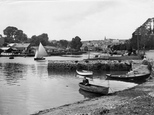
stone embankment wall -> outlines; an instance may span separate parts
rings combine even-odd
[[[108,71],[113,70],[111,71],[115,70],[114,71],[118,70],[116,71],[123,70],[121,71],[125,70],[124,71],[130,70],[131,66],[130,62],[128,61],[120,61],[122,62],[117,61],[103,60],[96,60],[85,62],[87,61],[81,60],[83,61],[66,60],[60,61],[62,60],[49,60],[48,63],[48,70],[73,70],[80,69],[91,70],[96,71],[94,70],[99,71],[104,70]]]

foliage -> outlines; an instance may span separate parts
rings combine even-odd
[[[66,49],[69,43],[67,40],[61,40],[59,41],[60,47],[61,47]]]
[[[126,46],[127,48],[126,44],[117,44],[119,45],[114,45],[113,44],[112,49],[117,50],[126,50],[127,49]]]
[[[82,43],[80,37],[76,36],[75,38],[72,38],[72,40],[70,44],[70,47],[75,50],[78,51],[79,51],[82,45]]]
[[[22,30],[18,30],[18,28],[10,26],[9,26],[3,30],[4,35],[5,35],[7,36],[3,38],[5,38],[5,42],[7,43],[18,42],[23,42],[27,41],[27,35],[25,33],[24,34]]]
[[[151,34],[151,30],[148,29],[143,25],[138,28],[136,30],[132,35],[132,39],[131,37],[130,41],[132,48],[139,49],[137,48],[142,49],[154,49],[154,36],[152,32]]]
[[[88,46],[85,46],[84,49],[84,51],[88,51]]]
[[[37,46],[38,46],[41,41],[42,45],[46,46],[49,42],[48,39],[49,39],[47,34],[43,33],[43,34],[37,36],[35,35],[32,36],[30,41],[32,45]]]
[[[4,33],[5,36],[6,34],[6,37],[10,37],[14,38],[14,36],[16,32],[18,29],[15,27],[8,26],[5,30],[4,28],[3,34]]]
[[[14,37],[17,43],[18,42],[23,42],[27,41],[27,35],[25,33],[24,34],[22,30],[17,30],[14,36]]]

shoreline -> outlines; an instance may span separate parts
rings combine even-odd
[[[154,72],[152,71],[150,76],[148,80],[145,82],[141,84],[139,84],[131,88],[130,88],[107,95],[90,99],[82,100],[74,103],[68,104],[61,106],[53,108],[46,109],[30,115],[103,115],[113,115],[118,113],[118,115],[120,114],[122,115],[126,113],[129,113],[125,115],[133,114],[135,110],[138,114],[143,113],[145,113],[145,110],[141,108],[143,107],[141,106],[145,106],[145,108],[151,107],[149,112],[150,112],[154,110],[154,101],[152,104],[152,101],[148,103],[145,101],[143,100],[154,100],[154,90],[153,92],[154,86],[154,81],[153,76],[154,78]],[[137,63],[133,66],[136,67],[140,65],[140,63]]]
[[[111,60],[91,60],[87,62],[83,60],[56,60],[48,60],[48,68],[49,72],[51,70],[65,70],[70,71],[78,69],[89,70],[95,71],[95,70],[99,71],[103,71],[104,70],[108,71],[112,70],[113,71],[117,71],[121,70],[122,71],[126,71],[130,70],[131,66],[131,65],[130,61],[121,61],[113,60],[115,61]]]
[[[136,109],[134,109],[129,106],[131,106],[133,105],[134,108],[139,105],[138,103],[144,102],[142,103],[146,105],[144,106],[149,106],[144,101],[145,99],[150,100],[154,100],[154,90],[153,92],[154,86],[154,82],[153,75],[151,75],[151,78],[153,79],[150,79],[146,82],[142,84],[140,84],[130,89],[125,89],[127,90],[117,92],[113,94],[104,96],[98,97],[91,99],[82,100],[74,103],[68,104],[61,106],[53,108],[42,110],[36,113],[30,115],[103,115],[101,114],[109,115],[113,115],[117,113],[122,115],[123,111],[128,112],[130,112],[130,111],[126,109],[131,108],[132,111]],[[144,110],[143,111],[141,110],[140,112],[143,112]],[[120,109],[121,108],[123,109]]]

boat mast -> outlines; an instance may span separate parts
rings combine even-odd
[[[139,28],[137,31],[137,46],[138,56],[139,54]]]

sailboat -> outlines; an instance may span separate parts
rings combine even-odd
[[[40,42],[38,50],[37,49],[35,55],[34,60],[45,60],[44,56],[47,56],[47,53],[44,47],[41,42]]]

